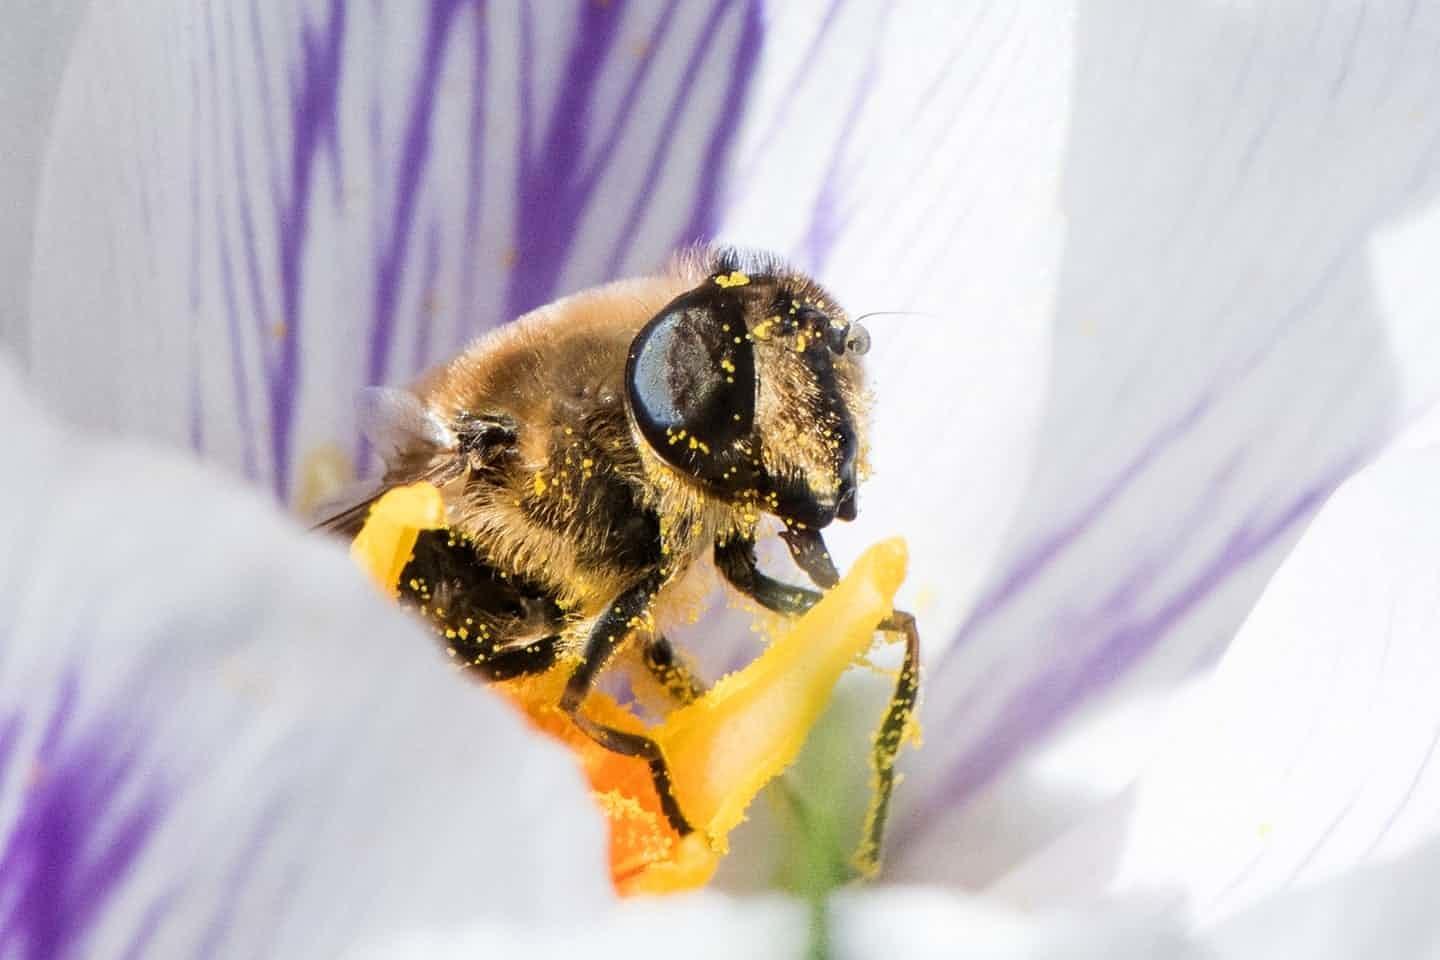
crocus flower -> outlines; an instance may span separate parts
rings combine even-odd
[[[156,3],[88,7],[49,116],[33,217],[14,227],[33,254],[4,266],[28,304],[5,324],[3,497],[0,944],[17,956],[549,952],[792,954],[816,942],[844,953],[1256,953],[1425,955],[1438,940],[1426,897],[1438,867],[1433,632],[1440,551],[1436,456],[1415,436],[1326,499],[1427,407],[1440,386],[1435,56],[1440,14],[1422,4],[980,3],[951,7],[714,3]],[[445,671],[423,631],[382,600],[341,552],[284,519],[322,469],[364,466],[350,401],[361,384],[402,381],[484,331],[571,289],[655,267],[676,246],[713,237],[776,250],[823,279],[852,311],[919,311],[873,322],[877,476],[863,491],[860,521],[832,535],[842,568],[880,538],[905,537],[912,571],[899,603],[918,612],[925,644],[924,747],[906,757],[882,877],[811,906],[766,893],[785,820],[758,803],[709,891],[695,898],[615,902],[600,819],[567,753],[526,728],[500,699]],[[825,807],[864,793],[866,727],[848,731],[885,687],[857,676],[790,788]],[[746,612],[715,609],[682,637],[716,676],[749,652]]]

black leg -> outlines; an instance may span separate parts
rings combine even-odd
[[[913,717],[917,703],[919,683],[919,638],[913,615],[897,609],[877,626],[880,631],[904,636],[906,646],[902,666],[884,719],[876,737],[872,754],[876,780],[855,865],[868,876],[878,870],[881,843],[895,780],[894,762]],[[753,541],[734,540],[715,546],[715,560],[722,573],[737,589],[772,611],[794,615],[804,613],[822,597],[822,593],[785,584],[757,570]],[[785,538],[797,562],[819,583],[827,574],[825,563],[834,568],[819,533],[802,531]],[[818,578],[811,565],[820,571]],[[802,552],[809,560],[801,560]]]
[[[706,685],[694,673],[663,634],[655,633],[646,642],[642,655],[645,667],[675,703],[683,706],[693,702],[706,693]]]
[[[824,590],[832,589],[841,578],[819,531],[810,529],[803,530],[788,525],[781,535],[797,565],[802,569],[815,585]]]
[[[822,596],[820,592],[787,584],[758,571],[753,541],[737,539],[715,544],[714,555],[717,566],[725,577],[735,588],[767,609],[784,614],[797,615],[808,611]]]
[[[462,653],[459,645],[452,644],[451,648],[467,667],[493,681],[504,681],[523,676],[531,676],[548,671],[556,662],[562,639],[559,634],[541,638],[523,646],[517,646],[498,650],[494,649]]]
[[[694,832],[693,828],[680,809],[674,794],[669,770],[659,745],[646,736],[620,730],[587,718],[579,710],[600,673],[618,649],[646,619],[652,602],[661,582],[661,576],[656,574],[617,597],[599,618],[592,629],[578,665],[570,677],[559,705],[590,738],[612,752],[644,759],[649,765],[663,814],[681,836]]]
[[[855,866],[863,875],[870,876],[878,873],[883,835],[896,776],[894,768],[897,754],[912,722],[918,699],[920,669],[919,662],[919,638],[913,615],[897,610],[880,625],[882,629],[901,633],[905,640],[905,651],[899,675],[885,716],[875,738],[872,754],[872,765],[876,779],[865,821],[861,842],[854,859]]]
[[[821,592],[784,583],[758,571],[752,542],[732,540],[725,544],[717,544],[715,548],[715,562],[729,583],[742,593],[773,612],[794,615],[804,614],[824,596]],[[912,615],[903,611],[896,611],[878,625],[877,630],[892,633],[904,633],[915,629]]]
[[[693,828],[681,810],[675,797],[668,767],[658,744],[644,735],[627,732],[593,721],[578,712],[578,706],[568,710],[576,725],[602,747],[617,754],[640,758],[647,761],[663,813],[676,832],[683,836],[693,832]]]

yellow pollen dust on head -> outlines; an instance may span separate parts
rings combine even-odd
[[[742,286],[749,284],[750,278],[744,273],[737,270],[727,274],[718,275],[714,278],[714,282],[719,286],[723,288]]]
[[[879,542],[864,553],[840,582],[746,667],[725,677],[700,698],[671,712],[659,725],[649,726],[604,693],[591,693],[582,709],[588,719],[622,730],[647,734],[660,748],[669,766],[674,797],[697,831],[681,838],[665,817],[647,761],[604,750],[557,707],[573,664],[563,663],[545,673],[492,685],[519,709],[532,726],[567,746],[587,780],[596,806],[609,827],[611,880],[621,894],[656,894],[696,889],[708,882],[728,848],[728,837],[759,792],[791,765],[827,705],[840,676],[871,649],[880,623],[892,613],[895,594],[905,576],[908,550],[899,538]],[[392,597],[421,530],[444,528],[445,512],[438,489],[422,483],[390,491],[375,504],[351,551],[356,562]],[[638,618],[631,627],[651,628],[648,618]]]

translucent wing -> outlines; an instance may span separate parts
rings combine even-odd
[[[390,387],[364,388],[356,399],[357,417],[361,431],[385,463],[384,478],[359,481],[326,503],[318,514],[324,518],[315,528],[351,537],[360,530],[372,503],[392,487],[424,478],[439,482],[449,479],[448,471],[457,462],[446,454],[456,448],[456,439],[449,427],[410,390]]]
[[[417,454],[428,454],[455,447],[456,439],[449,427],[412,392],[403,388],[383,387],[369,387],[361,390],[356,403],[357,416],[361,431],[390,469],[400,462],[412,461]]]

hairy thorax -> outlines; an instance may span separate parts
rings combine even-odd
[[[659,569],[667,581],[678,576],[717,539],[751,532],[758,517],[753,506],[731,506],[717,500],[652,454],[636,434],[626,410],[623,379],[627,352],[640,324],[616,324],[614,316],[649,317],[693,281],[679,275],[613,284],[543,308],[490,335],[484,351],[470,351],[429,375],[419,386],[427,403],[451,418],[476,411],[512,420],[520,437],[513,450],[491,461],[479,461],[445,490],[454,529],[467,536],[484,561],[549,589],[560,606],[576,618],[590,618],[612,597]],[[566,320],[558,334],[553,316],[563,310]]]

